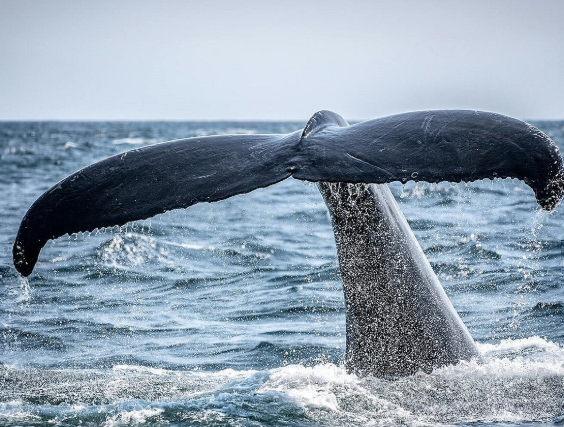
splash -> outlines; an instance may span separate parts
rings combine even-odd
[[[28,278],[21,276],[20,277],[20,291],[21,291],[16,301],[19,303],[28,303],[31,299],[31,288],[29,284]]]
[[[159,244],[157,240],[150,236],[130,232],[126,232],[122,234],[117,234],[98,248],[98,257],[104,263],[114,268],[123,268],[129,266],[140,266],[147,263],[153,262],[160,265],[172,265],[172,262],[168,259],[166,248]]]
[[[456,425],[478,422],[489,424],[505,422],[520,423],[556,420],[564,414],[564,347],[537,336],[524,339],[503,341],[497,344],[480,344],[485,363],[465,362],[439,369],[429,374],[422,373],[397,379],[359,378],[346,372],[342,366],[326,363],[311,366],[293,365],[267,370],[178,371],[120,364],[109,370],[63,370],[47,371],[0,368],[0,378],[4,379],[5,386],[0,392],[0,416],[0,421],[6,425],[20,425],[24,423],[42,423],[56,425],[94,423],[98,425],[143,425],[212,424],[219,421],[228,425],[259,425],[265,424],[383,426],[399,425],[416,426]]]

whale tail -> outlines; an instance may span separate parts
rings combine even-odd
[[[529,124],[498,114],[474,111],[440,110],[407,113],[368,121],[349,126],[343,118],[329,111],[320,111],[311,118],[303,130],[284,135],[229,135],[191,138],[157,144],[116,155],[89,166],[62,180],[37,199],[23,218],[13,248],[14,266],[24,276],[31,274],[42,248],[48,240],[67,234],[124,224],[128,222],[147,218],[172,209],[185,208],[200,202],[213,202],[270,185],[290,177],[314,182],[385,183],[396,181],[470,181],[488,178],[519,178],[533,189],[538,202],[544,209],[551,210],[558,204],[564,192],[563,162],[558,149],[548,136]]]
[[[525,122],[495,113],[463,110],[439,110],[406,113],[363,122],[350,126],[338,114],[328,111],[320,111],[311,118],[303,132],[300,148],[303,161],[300,168],[293,174],[294,178],[316,182],[381,183],[419,181],[435,183],[443,181],[458,182],[468,182],[488,178],[516,178],[522,180],[533,189],[538,203],[546,210],[553,210],[561,199],[564,192],[564,172],[562,158],[556,144],[545,134],[535,127]]]

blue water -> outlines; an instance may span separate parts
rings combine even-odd
[[[19,277],[11,262],[11,246],[24,212],[41,193],[73,171],[113,154],[155,142],[190,136],[227,133],[285,133],[303,127],[304,123],[246,123],[211,122],[53,123],[0,123],[0,426],[132,425],[152,426],[369,425],[381,426],[488,425],[564,425],[564,234],[562,205],[552,214],[540,212],[530,189],[518,181],[484,181],[471,184],[392,184],[394,194],[458,312],[479,344],[485,363],[465,363],[396,380],[360,378],[347,374],[342,365],[345,345],[344,307],[333,236],[327,212],[316,186],[290,179],[273,186],[213,204],[202,204],[122,227],[63,237],[46,245],[28,282]],[[564,122],[535,123],[564,148]]]

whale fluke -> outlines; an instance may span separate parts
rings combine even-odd
[[[124,224],[131,221],[145,219],[169,210],[188,207],[199,202],[213,202],[273,184],[290,176],[285,160],[292,155],[291,149],[299,139],[299,132],[287,135],[227,135],[184,139],[152,145],[118,154],[84,168],[64,179],[45,192],[29,209],[22,221],[13,248],[14,266],[24,276],[31,274],[40,252],[47,241],[64,235]]]
[[[350,125],[337,114],[321,110],[311,118],[304,130],[284,135],[231,135],[190,138],[158,144],[125,152],[93,164],[65,178],[42,195],[29,209],[22,221],[13,248],[14,266],[24,276],[31,274],[42,248],[48,240],[67,234],[124,224],[128,222],[147,218],[171,209],[184,208],[200,202],[212,202],[271,185],[292,176],[298,179],[317,182],[336,182],[384,184],[394,181],[470,181],[487,178],[520,178],[532,188],[540,205],[551,211],[560,200],[564,191],[563,164],[557,147],[544,133],[527,123],[498,114],[474,111],[440,110],[407,113]]]
[[[538,203],[546,210],[554,209],[562,197],[564,190],[564,177],[562,157],[556,144],[545,134],[535,127],[522,121],[495,113],[464,110],[437,110],[405,113],[363,122],[350,126],[337,114],[327,111],[322,111],[313,116],[304,131],[301,144],[299,169],[293,174],[294,178],[318,182],[379,183],[422,181],[434,183],[443,181],[458,182],[468,182],[488,178],[516,178],[522,180],[533,189]]]

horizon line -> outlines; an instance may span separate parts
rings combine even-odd
[[[282,123],[303,122],[307,122],[310,117],[306,119],[221,119],[137,119],[6,119],[0,118],[0,123],[29,123],[34,122],[38,123],[57,122],[140,122],[168,122],[175,123],[198,122],[204,122],[208,123],[221,122],[256,123]],[[564,121],[564,117],[559,119],[551,118],[530,118],[518,119],[526,122],[531,121],[552,121],[556,122],[560,121]],[[381,117],[376,117],[372,118],[352,119],[346,121],[356,123],[379,118]],[[384,117],[388,116],[380,116]]]

